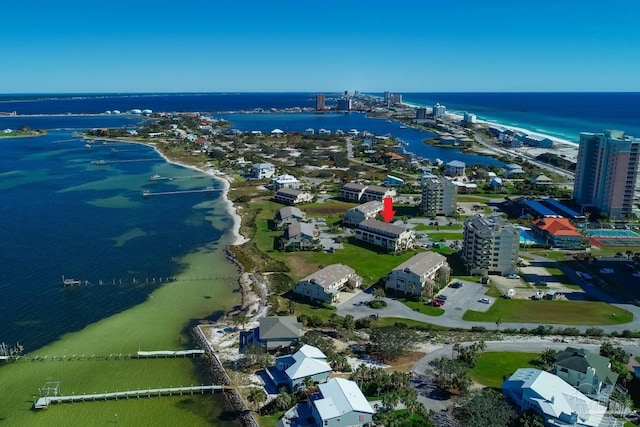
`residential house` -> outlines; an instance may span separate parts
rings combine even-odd
[[[292,221],[285,228],[283,237],[280,240],[280,246],[282,250],[292,251],[297,250],[313,250],[321,248],[322,244],[318,236],[318,232],[312,224],[308,223],[303,223],[296,221]]]
[[[616,419],[607,413],[607,408],[590,399],[581,392],[576,390],[556,375],[538,369],[528,368],[519,368],[502,385],[503,394],[510,399],[523,411],[532,410],[542,417],[545,425],[550,426],[574,426],[587,427],[618,426]]]
[[[567,218],[557,217],[543,217],[533,222],[531,231],[545,241],[550,248],[573,249],[578,249],[582,248],[582,236],[578,230]]]
[[[343,200],[353,202],[359,202],[367,186],[365,185],[353,182],[350,182],[345,184],[342,188],[340,192],[340,198]]]
[[[498,191],[503,188],[503,183],[502,178],[498,177],[494,177],[490,179],[489,185],[493,191]]]
[[[255,343],[261,345],[267,350],[288,347],[298,342],[299,338],[303,336],[303,325],[297,321],[296,316],[267,316],[259,319],[259,326],[248,332],[241,333],[240,338],[240,343],[241,347],[248,344]]]
[[[397,153],[391,152],[387,152],[382,155],[382,158],[385,164],[389,164],[394,163],[401,162],[405,160],[405,157]]]
[[[343,427],[368,427],[373,425],[373,416],[375,412],[360,389],[354,381],[341,378],[331,378],[326,382],[319,385],[319,391],[309,396],[308,403],[316,426]]]
[[[445,174],[447,175],[456,177],[457,176],[464,176],[465,174],[465,170],[466,164],[463,162],[455,160],[448,162],[445,166]]]
[[[307,128],[303,133],[303,135],[307,136],[311,136],[315,134],[315,130],[312,128]]]
[[[278,128],[277,128],[275,129],[274,129],[270,132],[271,136],[279,138],[283,136],[285,132]]]
[[[540,174],[530,179],[530,183],[531,185],[541,187],[552,185],[553,183],[552,179],[543,174]]]
[[[274,190],[278,190],[282,188],[286,188],[299,189],[301,184],[299,180],[293,176],[288,174],[284,174],[276,177],[272,179],[272,183]]]
[[[315,382],[324,382],[332,371],[332,369],[321,350],[313,346],[304,344],[298,351],[291,355],[285,355],[276,358],[274,366],[265,369],[265,373],[269,376],[276,386],[286,385],[292,393],[300,390],[305,390],[306,386],[305,382],[309,379]]]
[[[396,195],[396,189],[379,186],[369,186],[364,189],[361,199],[362,202],[375,201],[383,201],[384,198],[391,198],[393,199]]]
[[[313,300],[328,302],[332,303],[338,301],[338,293],[347,286],[355,288],[359,287],[362,282],[362,278],[356,274],[355,270],[348,266],[343,264],[332,264],[321,269],[299,281],[295,286],[292,292]]]
[[[516,164],[507,164],[502,168],[503,176],[503,177],[511,179],[516,178],[522,178],[525,174],[525,172],[520,165]]]
[[[268,179],[272,178],[275,174],[275,165],[268,163],[254,163],[252,167],[251,177],[257,179]]]
[[[288,206],[282,208],[276,212],[274,219],[275,224],[279,228],[283,228],[290,223],[295,222],[304,221],[306,218],[306,214],[297,207]]]
[[[391,271],[386,280],[385,288],[413,295],[420,295],[425,294],[431,297],[434,287],[438,284],[446,284],[450,276],[450,268],[445,257],[435,252],[420,252]]]
[[[590,396],[594,395],[599,397],[603,394],[609,395],[613,389],[618,379],[619,375],[611,370],[611,364],[608,358],[585,350],[580,348],[568,347],[563,351],[561,351],[556,354],[552,372],[563,380],[583,393]]]
[[[477,192],[477,184],[463,181],[455,180],[451,182],[455,186],[458,193],[473,193]]]
[[[379,201],[371,201],[362,204],[358,206],[352,208],[346,211],[343,218],[343,225],[351,226],[355,226],[367,219],[373,219],[382,211],[383,207],[383,203]]]
[[[389,252],[402,252],[413,248],[415,243],[415,234],[413,230],[405,230],[404,228],[385,222],[373,219],[367,219],[358,224],[356,231],[356,239],[365,243],[380,247]]]
[[[289,188],[284,187],[275,192],[274,201],[285,204],[292,205],[304,203],[313,201],[314,197],[310,192]]]

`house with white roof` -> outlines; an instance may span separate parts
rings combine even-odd
[[[399,265],[387,276],[385,288],[390,289],[408,294],[417,295],[425,294],[430,297],[438,283],[445,284],[448,282],[450,275],[450,268],[445,257],[435,252],[421,252]]]
[[[351,226],[355,226],[363,221],[367,219],[373,219],[382,211],[383,207],[382,202],[378,201],[370,201],[357,206],[347,210],[343,217],[343,225]]]
[[[326,356],[318,348],[305,344],[295,354],[277,357],[274,366],[264,370],[267,374],[277,386],[283,385],[287,385],[292,392],[305,389],[305,382],[308,378],[315,382],[324,382],[332,371],[332,368],[326,360]]]
[[[553,184],[553,183],[552,179],[543,174],[540,174],[530,179],[530,184],[536,186],[548,186]]]
[[[293,176],[288,174],[284,174],[278,176],[272,180],[272,184],[275,190],[278,190],[282,188],[287,188],[298,189],[301,184],[299,180]]]
[[[616,419],[607,413],[607,408],[592,400],[557,376],[539,369],[527,368],[520,368],[505,381],[502,386],[503,394],[510,399],[522,410],[532,410],[543,418],[545,425],[593,427],[605,426],[618,426]]]
[[[331,131],[323,128],[322,128],[318,130],[318,135],[331,135]]]
[[[311,136],[315,134],[315,130],[312,128],[307,128],[303,133],[304,134],[302,135]]]
[[[445,174],[451,176],[464,176],[465,174],[465,170],[466,164],[463,162],[456,160],[455,160],[448,162],[445,166]]]
[[[257,179],[268,179],[272,178],[275,174],[275,165],[268,163],[254,163],[252,167],[251,177]]]
[[[319,385],[319,391],[309,396],[308,403],[313,417],[317,426],[346,427],[363,427],[373,425],[373,416],[375,412],[366,398],[355,382],[341,378],[333,378]]]
[[[280,129],[276,128],[277,129],[274,129],[270,132],[271,136],[278,137],[278,138],[282,136],[284,133],[285,132]]]
[[[299,281],[293,289],[294,293],[301,295],[312,300],[322,301],[332,303],[338,301],[339,292],[348,286],[355,288],[359,288],[362,282],[362,278],[356,274],[355,270],[348,266],[343,264],[332,264],[321,269]]]
[[[412,230],[405,230],[404,228],[388,223],[374,219],[367,219],[358,224],[356,231],[356,239],[362,242],[382,248],[389,252],[402,252],[413,248],[415,241],[415,232]]]

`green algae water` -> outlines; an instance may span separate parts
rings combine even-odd
[[[193,178],[194,171],[166,163],[151,148],[129,144],[86,147],[68,131],[52,131],[45,137],[0,141],[0,215],[4,224],[0,232],[0,341],[25,345],[25,358],[0,366],[0,426],[90,426],[97,425],[174,426],[235,425],[234,415],[226,411],[222,395],[160,397],[53,405],[45,410],[33,411],[33,402],[45,382],[60,382],[60,394],[81,394],[210,383],[209,372],[202,359],[134,359],[109,356],[134,354],[139,350],[175,350],[194,347],[188,331],[198,321],[213,320],[240,303],[235,266],[224,259],[224,247],[231,242],[231,219],[218,195],[195,194],[142,198],[142,191],[174,191],[222,185],[206,176]],[[89,283],[68,288],[62,287],[62,275]],[[180,178],[155,184],[148,178],[155,174]],[[113,163],[99,166],[90,162],[103,158]]]

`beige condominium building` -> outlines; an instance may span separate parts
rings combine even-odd
[[[452,215],[456,212],[457,192],[456,185],[449,180],[445,178],[430,174],[424,174],[421,180],[422,194],[420,209],[424,216],[431,217],[438,215]]]
[[[520,230],[510,225],[500,217],[496,216],[487,217],[480,215],[475,215],[465,219],[463,227],[463,247],[461,254],[469,273],[473,275],[502,274],[502,275],[515,273],[518,260]]]

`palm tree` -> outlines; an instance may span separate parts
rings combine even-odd
[[[259,388],[255,387],[253,388],[252,388],[247,397],[248,401],[254,404],[254,410],[258,407],[264,402],[265,402],[267,398],[267,394],[263,388]]]
[[[498,331],[500,326],[503,322],[501,318],[498,318],[495,323],[496,323],[496,327]]]

